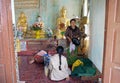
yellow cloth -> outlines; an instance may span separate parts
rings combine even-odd
[[[74,68],[80,65],[83,65],[83,62],[79,60],[77,60],[73,63],[72,68],[72,72],[74,69]]]

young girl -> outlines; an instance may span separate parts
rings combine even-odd
[[[58,54],[56,54],[52,56],[51,56],[49,65],[50,75],[50,79],[56,81],[63,80],[64,79],[69,80],[68,66],[66,57],[62,55],[64,51],[64,48],[62,46],[58,46],[56,49],[57,53]]]

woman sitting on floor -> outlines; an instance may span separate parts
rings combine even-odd
[[[62,55],[64,51],[64,48],[62,46],[58,46],[56,49],[57,53],[58,54],[56,54],[52,56],[51,56],[49,65],[50,75],[50,79],[55,81],[59,81],[64,79],[69,80],[68,66],[66,57]]]

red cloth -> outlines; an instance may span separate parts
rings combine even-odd
[[[37,63],[43,63],[44,61],[44,57],[43,56],[35,55],[34,58]]]

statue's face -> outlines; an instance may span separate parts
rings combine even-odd
[[[66,10],[64,10],[60,13],[62,13],[62,16],[66,16]]]
[[[70,25],[71,25],[73,29],[75,28],[76,24],[76,22],[75,21],[71,21]]]
[[[24,13],[21,13],[21,17],[24,17],[25,16]]]
[[[38,22],[40,22],[42,20],[40,16],[38,18]]]

